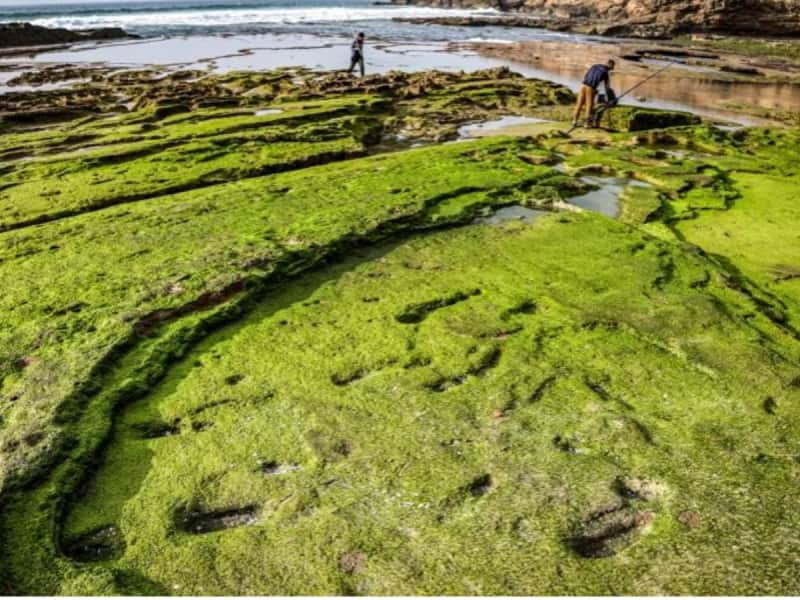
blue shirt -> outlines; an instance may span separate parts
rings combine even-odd
[[[609,85],[609,69],[606,65],[596,64],[591,67],[584,77],[583,84],[587,85],[596,90],[599,87],[600,83],[604,83],[607,89]]]

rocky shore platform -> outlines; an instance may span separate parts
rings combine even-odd
[[[568,87],[499,68],[472,72],[393,72],[361,78],[300,68],[247,71],[94,68],[75,86],[0,96],[0,593],[46,595],[670,595],[797,595],[800,542],[800,243],[800,128],[729,128],[684,112],[625,106],[607,112],[599,129],[569,131],[574,95]]]

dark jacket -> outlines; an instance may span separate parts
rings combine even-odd
[[[586,74],[583,80],[583,84],[589,86],[595,90],[597,90],[600,84],[603,82],[607,90],[609,86],[609,68],[605,65],[597,64],[592,66]]]
[[[352,42],[351,49],[351,56],[354,58],[358,57],[359,59],[363,54],[363,42],[357,38]]]

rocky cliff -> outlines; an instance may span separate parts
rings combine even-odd
[[[576,29],[594,28],[598,34],[668,35],[691,32],[704,32],[771,35],[800,35],[800,0],[546,0],[392,0],[398,4],[416,4],[457,8],[495,8],[508,12],[523,13],[550,20],[561,29],[566,22]]]

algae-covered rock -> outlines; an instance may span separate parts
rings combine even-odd
[[[701,119],[696,115],[687,112],[655,110],[629,107],[617,107],[606,111],[603,115],[601,122],[604,126],[612,130],[633,132],[676,127],[682,127],[701,124]]]
[[[205,76],[144,72],[94,73],[88,87],[12,97],[21,111],[80,109],[97,115],[35,126],[7,121],[0,144],[0,524],[0,591],[23,594],[531,594],[793,594],[800,522],[793,501],[798,482],[800,410],[800,256],[796,236],[800,131],[722,131],[680,114],[620,108],[607,113],[620,121],[610,130],[550,131],[445,144],[464,123],[548,110],[565,130],[570,94],[564,88],[507,72],[391,74],[358,80],[297,70]],[[619,208],[619,220],[577,208],[578,198],[596,190]]]

